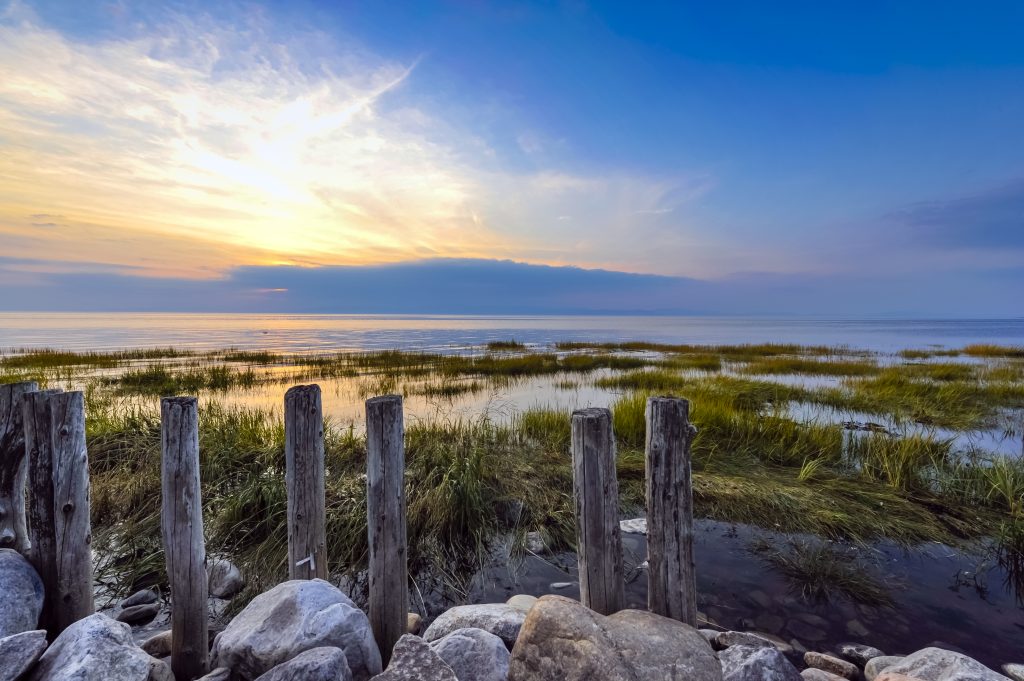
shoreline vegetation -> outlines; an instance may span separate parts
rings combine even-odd
[[[391,392],[444,401],[506,389],[544,376],[563,387],[584,386],[611,393],[623,517],[644,514],[644,402],[652,393],[686,397],[698,432],[693,448],[695,516],[836,541],[987,545],[1016,581],[1024,572],[1024,467],[1021,457],[963,445],[958,433],[996,430],[1020,442],[1024,404],[1024,348],[974,344],[960,349],[910,349],[887,355],[842,347],[782,345],[683,345],[564,342],[548,348],[532,348],[509,338],[452,353],[387,351],[320,354],[298,354],[230,349],[211,352],[159,349],[80,353],[48,349],[11,349],[0,355],[0,382],[36,380],[43,386],[85,390],[98,580],[117,593],[165,581],[159,528],[160,466],[159,395],[199,394],[202,495],[209,554],[228,556],[250,576],[240,604],[284,579],[287,547],[283,425],[279,411],[226,403],[225,397],[266,386],[294,384],[338,379],[350,380],[362,397]],[[521,553],[529,533],[538,533],[548,547],[569,549],[574,541],[569,409],[530,406],[497,420],[484,408],[476,416],[417,420],[406,428],[409,561],[413,573],[436,575],[456,588],[484,562],[495,537],[511,537]],[[365,439],[354,425],[328,422],[325,434],[329,563],[355,580],[366,563]],[[835,567],[813,551],[803,567],[790,565],[800,554],[776,555],[792,572],[811,571],[808,582]],[[864,415],[857,423],[820,417],[823,410]]]

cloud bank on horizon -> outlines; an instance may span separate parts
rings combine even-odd
[[[698,3],[651,4],[627,10],[617,3],[352,3],[326,9],[313,2],[204,4],[0,2],[0,309],[167,309],[326,312],[568,313],[591,312],[926,314],[1018,315],[1024,275],[1024,10],[1018,3],[830,7],[745,4],[741,10]]]

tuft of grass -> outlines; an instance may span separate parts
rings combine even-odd
[[[486,344],[486,348],[491,351],[520,351],[526,349],[526,345],[512,338],[513,339],[491,341]]]
[[[963,347],[960,352],[968,356],[988,358],[1024,358],[1024,346],[1005,346],[993,344],[974,344]]]
[[[871,433],[851,438],[847,448],[847,456],[867,479],[881,481],[903,491],[917,491],[931,489],[931,482],[951,458],[952,440],[939,438],[929,434],[914,434],[907,436],[895,436],[884,433]]]
[[[751,548],[764,562],[778,570],[790,580],[797,591],[809,602],[829,602],[840,596],[858,603],[874,606],[892,607],[894,602],[887,588],[848,550],[841,550],[826,543],[791,540],[785,548],[778,548],[761,539],[753,543]]]
[[[872,375],[879,372],[879,368],[876,362],[867,360],[831,360],[825,361],[800,357],[765,357],[749,363],[741,369],[741,373],[748,374],[798,374],[844,376],[859,376]]]

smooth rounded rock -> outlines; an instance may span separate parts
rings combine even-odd
[[[34,630],[19,633],[0,639],[0,681],[15,681],[32,668],[43,653],[47,647],[46,634],[45,630]]]
[[[232,597],[241,591],[244,586],[244,582],[240,569],[231,562],[225,559],[213,559],[208,566],[208,591],[210,596],[218,598],[227,599]]]
[[[153,676],[162,681],[168,677],[170,670],[164,663],[153,658],[136,645],[132,639],[130,627],[101,614],[94,614],[70,625],[60,634],[43,654],[28,676],[28,681],[147,681]]]
[[[800,671],[800,676],[806,681],[844,681],[845,677],[839,676],[823,670],[815,668],[808,668]]]
[[[870,660],[875,658],[885,656],[884,652],[877,648],[859,643],[842,643],[837,646],[837,651],[841,657],[862,667]]]
[[[429,644],[432,650],[440,656],[443,661],[451,667],[459,681],[506,681],[509,670],[510,654],[501,638],[481,629],[466,628],[455,631]]]
[[[143,642],[140,647],[148,654],[154,657],[160,658],[169,656],[171,652],[172,636],[171,629],[154,634]]]
[[[334,647],[321,647],[308,650],[277,666],[259,677],[256,681],[350,681],[352,677],[344,650]]]
[[[774,645],[774,643],[758,635],[746,632],[730,631],[718,632],[713,643],[715,648],[721,650],[736,645],[742,645],[756,647],[765,647]]]
[[[977,661],[963,654],[937,647],[928,647],[915,652],[905,657],[899,662],[885,668],[886,674],[901,674],[925,681],[1006,681],[1006,677],[994,671]]]
[[[3,547],[0,551],[0,594],[3,594],[4,604],[0,611],[0,639],[24,632],[36,630],[43,604],[44,590],[43,584],[37,573],[28,560],[15,550]]]
[[[835,675],[840,676],[853,681],[859,677],[860,671],[858,667],[852,663],[834,656],[819,652],[809,651],[804,654],[803,658],[806,665],[810,667],[820,669]]]
[[[423,633],[423,638],[428,642],[436,640],[459,629],[468,628],[482,629],[499,637],[504,641],[508,650],[513,648],[527,614],[520,609],[507,604],[479,604],[453,607],[440,615]]]
[[[195,681],[229,681],[231,674],[230,669],[223,667],[218,667],[202,677],[201,677]]]
[[[723,681],[803,681],[801,675],[783,654],[773,647],[757,647],[737,645],[726,649],[719,654]]]
[[[116,619],[121,622],[129,624],[138,624],[148,622],[155,618],[160,611],[161,607],[160,603],[148,603],[146,604],[134,605],[123,609],[117,614]]]
[[[418,613],[407,613],[406,624],[406,633],[417,635],[421,632],[423,625],[423,617]]]
[[[1014,681],[1024,681],[1024,664],[1012,663],[1007,663],[1002,665],[1001,669],[1004,674]]]
[[[890,666],[894,665],[905,659],[901,656],[880,656],[871,659],[864,665],[864,676],[867,681],[875,681],[876,677],[884,671]]]
[[[596,679],[603,681],[662,681],[667,678],[694,679],[717,681],[721,678],[721,668],[709,643],[693,627],[646,611],[624,610],[609,616],[603,616],[568,598],[550,595],[539,599],[527,616],[511,657],[508,681],[585,681]]]
[[[336,647],[344,650],[353,679],[363,681],[381,672],[381,657],[366,616],[344,593],[323,579],[287,581],[256,597],[215,638],[212,654],[212,664],[229,668],[243,679],[252,680],[307,650],[323,647]]]
[[[122,600],[119,604],[120,608],[124,609],[139,605],[154,603],[159,600],[159,592],[155,589],[142,589],[132,594],[128,597]]]
[[[510,606],[518,609],[524,612],[528,612],[538,600],[536,596],[520,594],[510,597],[505,603]]]
[[[372,681],[459,681],[451,667],[421,638],[406,633],[395,644],[387,670],[375,677]]]

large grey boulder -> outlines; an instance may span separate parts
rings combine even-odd
[[[211,667],[228,667],[239,677],[250,681],[305,651],[322,647],[336,647],[344,650],[354,681],[364,681],[382,670],[381,657],[367,618],[344,593],[323,579],[287,581],[254,598],[227,626],[214,640]]]
[[[4,607],[0,609],[0,638],[28,631],[36,630],[43,603],[44,590],[42,582],[32,565],[19,552],[4,547],[0,552],[0,591],[4,596]]]
[[[413,635],[405,634],[395,644],[387,670],[373,678],[373,681],[460,681],[450,666],[422,639]]]
[[[550,595],[540,598],[527,615],[510,660],[509,681],[583,681],[593,679],[604,681],[680,681],[685,680],[720,681],[721,669],[709,642],[695,629],[685,624],[644,611],[624,610],[609,616],[603,616],[568,598]]]
[[[350,681],[352,677],[344,651],[334,647],[321,647],[308,650],[277,666],[259,677],[257,681]]]
[[[1008,677],[992,670],[974,659],[960,653],[934,647],[928,647],[906,656],[903,660],[884,669],[885,673],[894,673],[916,678],[922,681],[1008,681]]]
[[[19,633],[0,639],[0,681],[15,681],[28,671],[37,661],[47,647],[46,634],[45,630],[36,630]]]
[[[871,659],[864,665],[864,676],[867,681],[872,681],[890,666],[894,665],[905,659],[901,656],[880,656]]]
[[[442,614],[423,632],[423,638],[429,642],[439,639],[459,629],[468,628],[482,629],[499,637],[504,641],[509,650],[514,646],[527,613],[515,606],[506,604],[480,604],[453,607]]]
[[[758,647],[738,645],[726,649],[719,654],[723,681],[803,681],[801,675],[783,654],[774,647]]]
[[[208,592],[210,596],[225,599],[232,597],[242,590],[244,583],[242,575],[238,567],[226,559],[213,559],[208,566]]]
[[[459,681],[505,681],[508,675],[510,655],[502,639],[481,629],[466,628],[455,631],[429,644],[432,650],[451,667]]]
[[[61,633],[40,658],[28,677],[28,681],[146,681],[151,678],[161,681],[173,678],[169,667],[163,662],[151,657],[134,643],[129,626],[114,620],[102,614],[94,614],[72,624]]]

